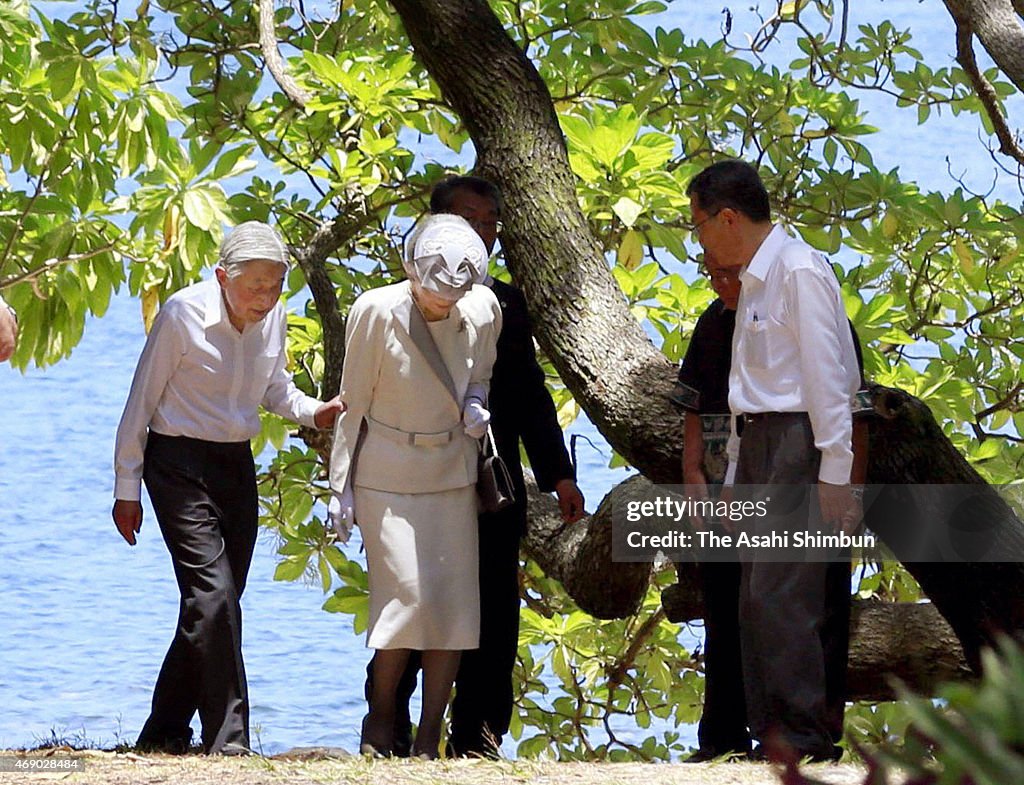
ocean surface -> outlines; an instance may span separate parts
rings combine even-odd
[[[138,547],[131,548],[119,537],[110,519],[113,437],[144,337],[138,303],[120,295],[104,318],[91,320],[70,359],[52,368],[21,373],[0,365],[0,748],[33,745],[54,735],[104,746],[134,739],[147,715],[153,682],[171,636],[177,612],[177,595],[168,556],[148,503]],[[245,653],[252,706],[253,746],[270,754],[301,745],[325,744],[354,749],[363,710],[363,670],[368,654],[347,617],[322,612],[320,588],[273,581],[274,541],[266,536],[258,544],[243,605]],[[995,167],[979,141],[974,118],[945,115],[921,129],[910,110],[896,110],[886,98],[871,95],[862,102],[880,133],[869,144],[881,170],[899,166],[904,177],[917,179],[923,188],[953,190],[947,164],[978,192],[988,191]],[[954,49],[952,24],[941,6],[926,9],[916,0],[870,0],[856,3],[850,29],[861,21],[889,17],[900,27],[911,26],[929,65],[950,64]],[[591,510],[626,471],[606,469],[611,450],[583,419],[568,431],[590,438],[596,449],[579,439],[580,482]],[[722,19],[718,8],[675,3],[659,23],[681,26],[688,35],[714,36]],[[1021,196],[1004,179],[995,193],[1019,204]],[[785,64],[795,55],[775,49],[769,59]],[[1024,125],[1020,100],[1011,104],[1011,118]],[[737,7],[736,30],[752,29]],[[694,728],[681,728],[685,739],[694,742]],[[505,753],[514,755],[514,744],[506,742]]]

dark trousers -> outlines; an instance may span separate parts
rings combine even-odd
[[[520,605],[518,575],[521,513],[517,505],[498,513],[481,515],[479,520],[481,632],[479,649],[463,652],[455,684],[456,693],[452,706],[450,743],[455,754],[490,754],[496,751],[509,727],[513,706],[512,674],[518,648],[519,616]],[[420,663],[417,653],[413,652],[400,682],[396,699],[395,752],[404,752],[411,739],[411,721],[408,708],[409,699],[415,690]],[[367,669],[366,695],[369,700],[372,682],[372,660]]]
[[[704,705],[698,729],[698,741],[700,749],[718,756],[731,752],[747,752],[751,746],[747,725],[739,620],[739,600],[742,568],[738,562],[709,562],[699,563],[699,573],[705,608],[704,668],[705,672]]]
[[[190,721],[198,709],[202,726],[202,740],[206,752],[219,753],[227,743],[249,747],[249,706],[241,646],[242,627],[239,600],[244,589],[257,534],[258,515],[255,471],[249,443],[216,443],[181,437],[168,437],[150,431],[144,459],[144,480],[171,558],[181,597],[176,632],[160,671],[154,691],[151,713],[137,741],[140,746],[186,743],[191,738]]]
[[[842,734],[849,621],[850,583],[849,563],[826,562],[821,554],[804,552],[805,561],[785,563],[760,559],[754,550],[741,551],[740,622],[745,694],[751,735],[760,741],[780,741],[803,755],[829,757]],[[770,515],[746,519],[749,533],[756,534],[793,529],[822,529],[816,488],[820,457],[807,414],[775,414],[760,418],[744,426],[736,480],[740,494],[771,495]],[[757,484],[771,484],[771,489],[757,490]]]
[[[518,649],[520,601],[519,576],[520,516],[515,512],[518,505],[507,511],[481,515],[479,520],[481,629],[479,649],[463,652],[455,684],[456,692],[452,707],[451,745],[456,754],[492,754],[497,751],[503,735],[508,732],[513,708],[512,676]]]

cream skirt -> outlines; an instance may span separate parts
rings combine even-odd
[[[477,502],[474,485],[436,493],[400,494],[356,487],[354,492],[356,516],[367,554],[370,608],[367,647],[376,649],[463,650],[479,648],[479,595]]]

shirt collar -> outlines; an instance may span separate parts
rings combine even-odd
[[[220,284],[214,277],[207,282],[208,288],[203,303],[203,327],[208,328],[221,323],[230,323]]]
[[[788,237],[781,225],[776,224],[762,242],[758,249],[744,270],[744,275],[753,277],[760,281],[764,282],[771,267]]]

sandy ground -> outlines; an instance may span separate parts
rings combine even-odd
[[[535,783],[539,785],[755,785],[778,785],[780,781],[778,767],[749,763],[665,764],[625,763],[621,764],[462,760],[425,762],[404,760],[381,761],[352,756],[313,760],[287,760],[280,758],[234,758],[193,756],[139,755],[128,753],[88,751],[84,752],[56,752],[56,757],[71,755],[83,758],[83,772],[43,770],[0,773],[0,783],[41,783],[54,781],[78,785],[155,785],[162,782],[177,785],[314,785],[370,783],[377,785],[493,785],[509,783]],[[801,768],[809,782],[833,785],[862,785],[865,780],[865,768],[850,764],[835,765],[819,764]],[[0,752],[4,768],[10,768],[10,758],[27,754]],[[40,759],[44,753],[27,753],[31,758]]]

